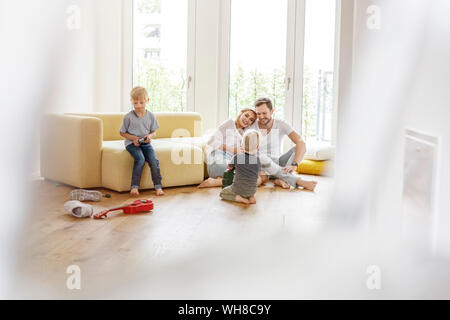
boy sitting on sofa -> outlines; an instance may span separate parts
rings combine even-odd
[[[125,138],[125,146],[127,151],[131,154],[134,159],[134,164],[132,173],[131,188],[130,194],[138,197],[141,178],[145,162],[149,163],[152,179],[157,196],[165,195],[162,189],[162,179],[159,166],[159,162],[150,141],[155,136],[156,130],[160,127],[154,114],[146,109],[146,105],[149,101],[148,93],[144,87],[135,87],[131,92],[131,99],[134,109],[125,115],[120,130],[120,135]]]

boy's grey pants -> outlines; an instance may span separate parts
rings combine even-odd
[[[297,187],[297,181],[300,177],[297,175],[286,173],[281,169],[292,164],[295,154],[296,147],[294,147],[277,159],[270,158],[267,154],[260,154],[259,156],[261,163],[261,169],[264,174],[270,175],[272,179],[280,179],[286,182],[293,187]]]
[[[221,190],[220,196],[222,199],[230,201],[236,201],[236,198],[237,194],[233,191],[231,186],[229,186]],[[248,197],[242,196],[243,198],[250,199],[251,196]]]

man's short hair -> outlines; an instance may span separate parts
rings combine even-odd
[[[260,106],[264,104],[266,104],[269,109],[272,110],[273,110],[273,106],[272,101],[268,98],[262,97],[264,98],[258,98],[255,102],[254,104],[255,108]]]

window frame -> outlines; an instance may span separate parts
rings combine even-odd
[[[134,40],[134,0],[122,0],[122,21],[123,25],[122,40],[122,73],[121,112],[127,111],[130,104],[129,94],[133,87]],[[186,64],[186,81],[188,85],[186,91],[186,111],[195,111],[195,70],[196,62],[195,58],[196,46],[196,16],[197,0],[186,0],[188,3],[187,47]]]
[[[306,0],[288,0],[286,40],[286,60],[285,91],[286,97],[284,109],[284,116],[286,121],[290,123],[297,132],[302,133],[303,99],[304,48],[305,30],[305,8]],[[220,7],[221,13],[219,47],[219,79],[218,124],[228,119],[229,97],[230,56],[231,8],[231,0],[223,0]],[[340,16],[341,0],[336,0],[336,17],[334,62],[334,81],[333,103],[332,138],[332,143],[335,143],[337,130],[338,104],[339,41],[340,37]]]

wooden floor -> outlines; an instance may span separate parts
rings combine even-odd
[[[203,247],[213,245],[219,239],[269,232],[282,228],[299,229],[305,232],[315,232],[323,222],[321,213],[332,190],[333,178],[322,177],[302,176],[306,179],[316,179],[319,183],[315,192],[300,190],[284,190],[269,183],[259,189],[256,195],[257,205],[247,206],[219,200],[220,188],[204,189],[200,190],[193,186],[166,189],[166,196],[155,198],[153,190],[142,192],[140,198],[154,200],[155,208],[153,213],[129,216],[119,213],[104,220],[78,219],[64,211],[63,205],[68,199],[71,187],[44,180],[33,181],[35,191],[33,203],[34,211],[29,215],[26,232],[28,236],[23,240],[18,267],[19,282],[22,286],[21,297],[40,298],[93,298],[108,290],[114,290],[118,282],[132,281],[134,274],[143,269],[151,271],[152,266],[163,260],[179,264],[181,257],[193,254]],[[134,200],[126,193],[118,193],[102,189],[96,189],[113,196],[92,204],[96,210],[115,207]],[[65,271],[71,264],[81,267],[82,277],[82,290],[67,290],[66,281],[69,276]]]

